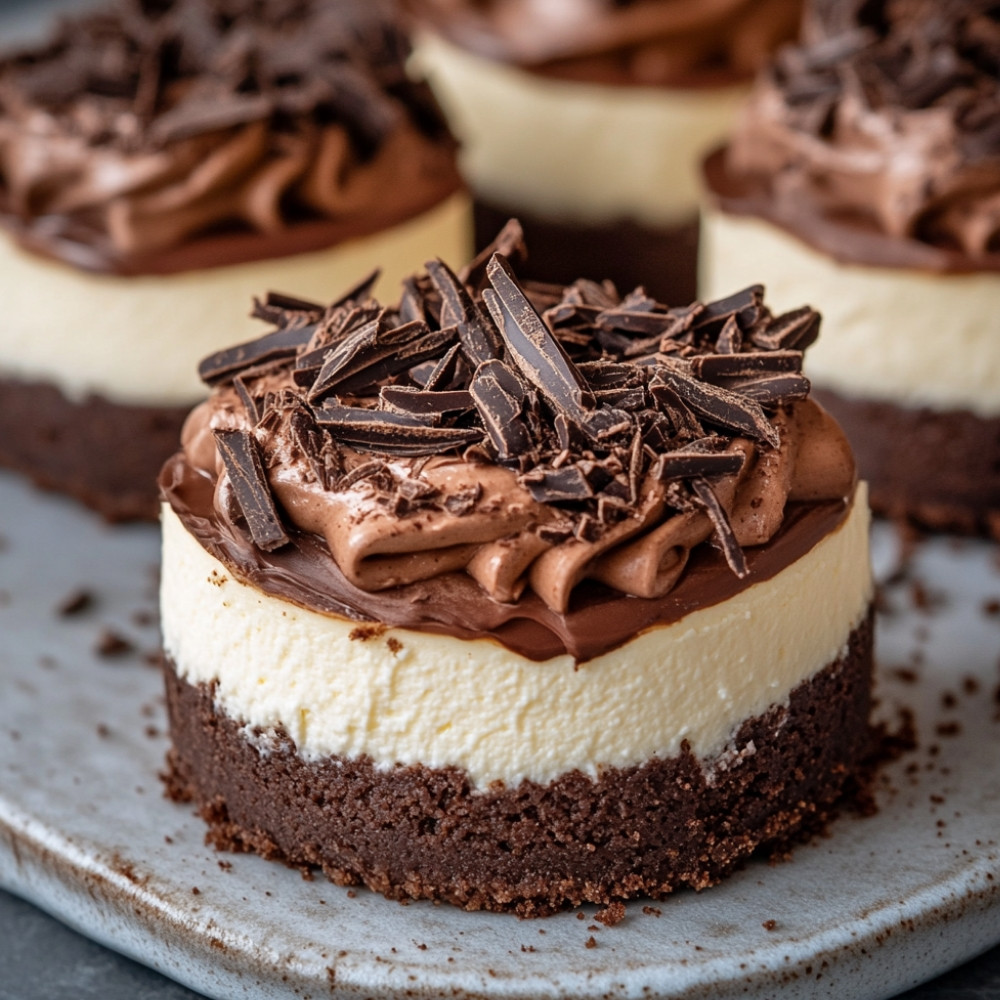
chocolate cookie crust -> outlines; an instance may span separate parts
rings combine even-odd
[[[69,399],[53,384],[0,378],[0,464],[25,474],[41,487],[69,494],[101,514],[107,521],[155,520],[159,511],[156,480],[160,466],[174,449],[189,407],[123,405],[93,394],[79,401]]]
[[[813,396],[838,421],[852,443],[861,477],[869,481],[871,508],[877,513],[931,530],[988,536],[1000,540],[1000,418],[985,418],[964,410],[938,410],[903,407],[879,400],[847,397],[829,390],[813,388]],[[915,456],[925,456],[926,461],[914,461]]]
[[[644,895],[660,898],[685,885],[700,890],[718,882],[758,848],[777,847],[828,822],[870,747],[869,713],[872,666],[871,614],[853,630],[842,656],[792,691],[789,704],[742,723],[729,752],[706,767],[685,747],[679,756],[603,772],[597,781],[573,771],[544,786],[531,782],[473,792],[461,769],[408,766],[380,769],[369,759],[304,761],[286,733],[249,736],[243,726],[215,705],[212,687],[191,685],[178,677],[173,663],[166,662],[167,701],[174,746],[168,757],[168,794],[178,801],[194,801],[209,826],[208,840],[221,850],[248,850],[296,866],[317,866],[337,885],[364,884],[392,899],[437,898],[473,910],[513,911],[522,916],[540,916],[586,902],[602,903]]]

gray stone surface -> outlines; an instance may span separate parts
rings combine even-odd
[[[196,1000],[200,996],[160,975],[81,936],[29,904],[0,890],[0,1000],[164,1000]],[[955,970],[903,994],[898,1000],[1000,1000],[1000,946]]]

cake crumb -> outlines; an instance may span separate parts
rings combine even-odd
[[[778,923],[775,919],[771,918],[766,920],[762,922],[762,927],[769,932],[778,929]]]
[[[386,625],[379,623],[373,623],[358,626],[351,630],[348,637],[352,641],[359,641],[363,642],[368,641],[379,636],[386,630]]]
[[[56,613],[61,617],[70,617],[88,611],[94,606],[95,600],[94,595],[89,591],[83,588],[78,588],[65,596],[56,607]]]
[[[587,939],[584,946],[588,949],[592,949],[597,947],[597,940],[592,936]]]
[[[625,906],[620,902],[613,902],[603,909],[597,912],[594,919],[606,926],[613,926],[619,923],[625,918],[626,912]]]
[[[131,652],[134,647],[129,640],[110,628],[104,628],[99,634],[95,648],[98,655],[108,658],[118,657]]]
[[[403,649],[403,645],[397,638],[390,636],[386,641],[386,645],[392,654],[396,655]]]
[[[644,905],[642,908],[642,912],[647,915],[658,917],[662,916],[662,910],[656,907],[649,905]]]
[[[201,891],[197,886],[193,886],[191,890],[192,894],[196,895],[200,895]]]
[[[583,911],[579,911],[576,916],[577,919],[582,921],[586,919],[586,915]]]

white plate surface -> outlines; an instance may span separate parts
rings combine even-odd
[[[154,527],[111,528],[66,501],[37,493],[5,473],[0,478],[0,885],[31,900],[87,934],[212,997],[481,997],[498,998],[709,997],[888,997],[1000,942],[1000,671],[1000,615],[988,613],[989,601],[1000,598],[1000,574],[995,549],[982,543],[935,541],[918,547],[908,577],[884,588],[890,610],[878,622],[881,713],[894,720],[901,706],[916,712],[920,746],[885,770],[875,817],[843,816],[825,838],[798,849],[790,862],[774,866],[755,861],[722,885],[701,894],[684,892],[644,913],[643,901],[631,903],[620,925],[606,929],[592,922],[593,908],[533,922],[418,903],[403,907],[362,890],[353,893],[254,857],[217,854],[203,845],[203,827],[188,808],[164,800],[158,776],[165,749],[159,674],[145,662],[159,639],[153,622],[158,536]],[[884,577],[896,560],[894,534],[883,528],[876,535],[878,562]],[[96,651],[106,628],[130,641],[135,650],[110,657]],[[58,614],[59,603],[82,588],[94,597],[91,607],[70,616]]]

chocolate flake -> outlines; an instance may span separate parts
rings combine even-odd
[[[780,443],[777,431],[767,418],[759,404],[736,393],[687,377],[679,372],[664,367],[658,371],[656,377],[677,393],[680,397],[694,412],[720,426],[749,436],[777,448]]]
[[[704,478],[696,477],[690,480],[691,488],[712,521],[720,547],[732,572],[741,579],[747,576],[749,572],[742,549],[736,539],[728,517],[710,485]]]
[[[207,385],[215,385],[244,369],[261,362],[293,357],[308,342],[313,330],[309,325],[277,330],[257,339],[215,352],[202,360],[198,367],[199,376]]]
[[[217,429],[213,431],[218,450],[230,480],[236,501],[245,518],[255,545],[265,551],[272,551],[288,543],[289,539],[282,526],[264,470],[260,448],[253,436],[244,430],[223,430]]]
[[[487,300],[514,363],[528,379],[557,410],[561,410],[578,421],[595,402],[583,380],[556,339],[552,335],[519,286],[508,261],[495,253],[487,267],[487,276],[496,294]]]
[[[329,404],[314,410],[317,425],[334,433],[338,440],[385,454],[401,456],[417,456],[435,454],[480,442],[484,435],[479,428],[436,427],[429,424],[425,415],[373,410],[335,404]]]
[[[470,394],[474,401],[487,434],[497,451],[499,461],[508,462],[532,450],[531,438],[522,416],[528,401],[528,388],[514,371],[500,360],[494,359],[481,364],[474,374],[470,387]]]

